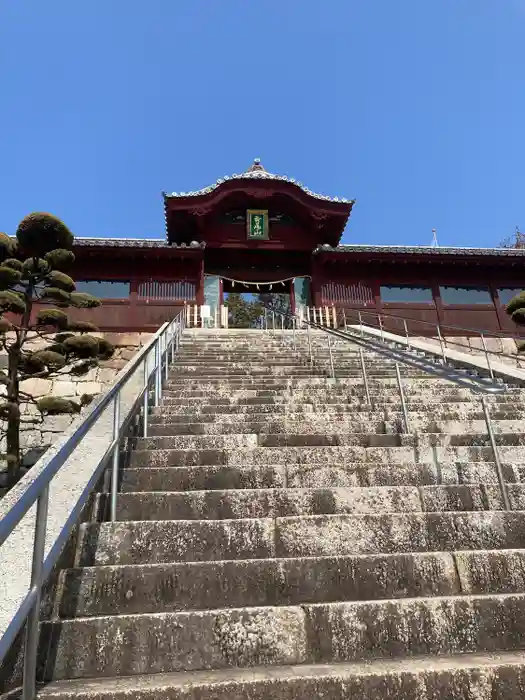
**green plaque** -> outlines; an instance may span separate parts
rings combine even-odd
[[[247,210],[247,214],[246,218],[247,224],[247,238],[250,240],[268,240],[268,233],[269,229],[268,218],[268,210]]]

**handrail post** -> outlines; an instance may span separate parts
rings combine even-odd
[[[330,332],[328,335],[328,342],[329,354],[330,364],[332,379],[335,379],[335,369],[333,356],[332,345],[332,340]]]
[[[396,375],[401,402],[404,422],[405,428],[405,433],[409,433],[408,413],[404,393],[400,372],[399,363],[396,362],[395,367],[396,371]]]
[[[363,328],[362,315],[360,311],[358,313],[358,317],[360,328],[360,332],[362,338],[364,334]]]
[[[23,700],[34,700],[36,696],[36,676],[39,633],[39,624],[43,566],[45,547],[49,494],[49,485],[46,485],[38,498],[36,512],[30,589],[36,589],[36,599],[27,620],[26,630],[23,675]]]
[[[382,320],[382,318],[380,314],[378,314],[378,321],[379,327],[381,334],[381,341],[384,342],[384,330]]]
[[[367,404],[372,405],[366,369],[365,360],[363,350],[360,346],[359,353],[362,372],[365,391],[366,398],[367,400]]]
[[[144,358],[143,379],[144,384],[143,407],[143,436],[145,439],[148,435],[149,401],[149,379],[148,354],[147,353]]]
[[[405,335],[407,342],[407,348],[409,348],[411,347],[410,342],[408,331],[408,329],[406,319],[403,319],[403,320]]]
[[[154,385],[155,389],[154,394],[154,402],[155,406],[159,406],[161,396],[159,387],[160,381],[160,366],[159,356],[160,358],[159,339],[155,343],[155,351],[154,359],[155,357],[154,374]]]
[[[502,466],[499,458],[499,454],[492,427],[488,406],[486,401],[486,397],[482,394],[481,401],[483,410],[488,433],[497,473],[498,480],[504,504],[505,510],[511,510],[511,506],[506,484],[504,479]]]
[[[295,316],[292,320],[292,338],[293,348],[295,352],[296,350],[296,322],[297,320]]]
[[[346,315],[344,307],[342,310],[343,320],[343,329],[346,330]]]
[[[308,322],[307,327],[307,337],[309,349],[309,355],[310,363],[313,364],[313,354],[312,350],[311,333],[310,325]]]
[[[119,455],[119,446],[120,416],[120,390],[116,395],[114,400],[113,423],[113,445],[112,463],[111,486],[111,497],[110,518],[112,522],[115,522],[117,518],[117,501],[118,479]]]
[[[440,327],[437,323],[436,327],[439,340],[441,348],[442,356],[442,364],[445,365],[446,363],[445,349]]]
[[[179,324],[176,320],[173,324],[172,333],[171,356],[171,363],[173,364],[175,360],[176,348],[179,330]]]
[[[480,333],[481,338],[485,355],[490,376],[491,379],[494,380],[494,374],[490,361],[489,355],[486,344],[484,334]]]
[[[164,353],[165,357],[164,372],[164,376],[166,383],[168,379],[169,369],[169,352],[170,346],[168,333],[171,327],[167,327],[164,333]]]

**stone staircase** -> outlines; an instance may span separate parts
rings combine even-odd
[[[467,390],[404,367],[402,372],[409,414],[410,434],[404,434],[394,365],[366,353],[372,405],[366,402],[357,349],[347,342],[333,346],[338,382],[327,379],[326,335],[313,333],[316,364],[310,368],[305,334],[297,333],[297,350],[264,333],[201,331],[187,334],[166,386],[162,403],[151,418],[148,438],[139,440],[122,474],[116,523],[91,521],[81,526],[75,568],[62,572],[53,620],[43,623],[40,661],[41,698],[88,700],[298,700],[303,698],[433,700],[441,699],[508,700],[525,696],[525,518],[523,394],[518,388],[488,399],[514,511],[504,512],[479,399]],[[103,511],[105,496],[100,494],[96,511]]]

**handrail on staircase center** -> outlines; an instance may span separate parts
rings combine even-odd
[[[373,408],[370,393],[363,348],[370,350],[383,357],[387,357],[395,361],[396,378],[400,399],[405,433],[409,433],[409,418],[400,370],[400,362],[414,366],[431,376],[437,376],[451,382],[465,386],[475,393],[480,395],[481,405],[496,469],[498,481],[505,509],[512,510],[506,482],[505,481],[497,444],[491,421],[489,406],[486,399],[486,394],[502,394],[507,390],[506,385],[495,383],[493,372],[491,371],[491,381],[487,382],[481,378],[471,377],[469,382],[452,367],[448,367],[445,362],[439,367],[427,365],[423,362],[418,362],[416,358],[405,350],[397,349],[387,346],[384,340],[365,338],[356,333],[347,330],[346,325],[344,331],[324,326],[293,314],[273,309],[264,308],[292,321],[295,346],[295,332],[298,326],[306,326],[308,342],[310,364],[314,362],[312,345],[310,332],[312,328],[323,331],[327,335],[330,364],[332,379],[336,379],[335,363],[333,358],[332,341],[333,337],[358,345],[363,382],[368,404]]]
[[[110,520],[116,520],[116,513],[120,447],[132,422],[141,417],[143,437],[147,437],[150,397],[158,407],[163,391],[163,379],[167,378],[169,366],[173,361],[186,325],[185,312],[181,312],[171,321],[163,324],[153,337],[126,366],[113,386],[94,403],[71,435],[66,435],[57,445],[47,463],[31,482],[31,471],[14,487],[0,504],[0,547],[4,544],[33,505],[37,503],[33,540],[30,586],[0,639],[0,663],[2,662],[27,619],[25,639],[22,700],[33,700],[36,696],[36,674],[40,604],[42,587],[54,567],[80,516],[82,510],[111,460],[110,499]],[[111,440],[88,480],[83,484],[81,496],[73,503],[65,523],[51,545],[49,553],[45,556],[46,533],[48,522],[49,488],[53,479],[91,429],[110,406],[113,406],[113,427]],[[141,387],[131,406],[121,421],[121,393],[142,367]],[[32,469],[35,474],[38,463]],[[46,462],[46,454],[41,459]]]

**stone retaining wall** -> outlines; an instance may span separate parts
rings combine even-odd
[[[115,352],[110,360],[100,362],[98,367],[91,369],[81,377],[65,372],[55,375],[53,379],[33,378],[21,382],[21,389],[37,398],[44,396],[60,396],[80,402],[82,396],[94,397],[112,384],[117,374],[134,356],[139,348],[152,338],[152,333],[93,333],[98,337],[104,337],[115,346]],[[26,420],[34,420],[34,423],[23,423],[21,433],[21,443],[24,454],[24,471],[31,467],[36,461],[54,441],[58,435],[70,426],[76,415],[66,415],[48,416],[42,419],[36,408],[30,404],[24,404],[22,408],[22,418]],[[0,437],[0,489],[4,484],[3,473],[5,469],[5,460],[3,456],[6,449],[4,429]],[[0,354],[0,368],[6,369],[8,359],[5,354]],[[36,340],[34,348],[38,345]]]

